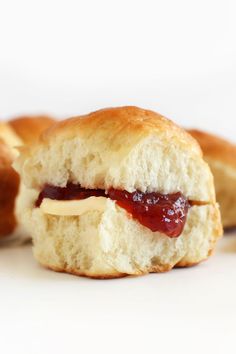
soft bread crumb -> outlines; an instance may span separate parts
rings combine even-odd
[[[191,208],[182,235],[177,238],[170,238],[158,232],[153,232],[135,220],[124,210],[117,206],[115,202],[108,199],[105,212],[91,211],[79,216],[58,216],[46,215],[38,208],[34,208],[31,203],[24,212],[24,223],[34,236],[34,255],[39,262],[47,267],[61,271],[93,277],[118,277],[128,274],[138,275],[150,272],[162,272],[182,264],[188,265],[199,262],[208,257],[209,252],[213,247],[221,231],[217,225],[217,221],[219,217],[218,205],[195,206]]]
[[[184,131],[165,118],[153,112],[131,107],[98,111],[85,117],[79,117],[70,119],[55,125],[42,136],[40,143],[30,146],[21,149],[21,157],[15,162],[15,167],[21,174],[24,184],[30,188],[40,189],[46,183],[58,186],[65,186],[68,181],[78,184],[86,188],[96,188],[107,189],[111,187],[129,191],[140,190],[144,192],[174,193],[180,190],[188,199],[215,203],[215,195],[212,175],[207,164],[203,161],[201,151],[196,141]]]

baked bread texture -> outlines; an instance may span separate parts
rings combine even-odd
[[[7,123],[0,122],[0,201],[0,238],[12,235],[15,230],[18,223],[16,209],[16,201],[20,188],[20,178],[16,171],[12,168],[12,164],[18,154],[17,147],[21,146],[29,142],[35,141],[44,129],[48,128],[55,121],[50,118],[46,117],[31,116],[33,117],[26,117],[18,118]]]
[[[55,122],[54,118],[47,116],[42,115],[38,116],[24,116],[18,117],[9,121],[9,124],[18,136],[23,140],[24,144],[26,144],[33,143],[40,135],[43,131],[47,129]]]
[[[204,158],[209,165],[213,174],[214,178],[216,193],[216,198],[220,206],[221,215],[222,219],[222,223],[225,228],[236,227],[236,145],[233,144],[219,137],[200,130],[193,130],[193,129],[188,132],[197,140],[201,147],[203,152]]]
[[[33,249],[35,257],[41,264],[54,270],[97,278],[113,278],[128,275],[137,275],[153,272],[161,272],[169,270],[175,266],[189,266],[200,262],[208,257],[222,232],[219,210],[215,200],[215,194],[212,174],[202,155],[199,145],[189,134],[169,120],[154,112],[134,107],[121,107],[101,110],[82,116],[59,122],[42,134],[38,143],[22,147],[14,166],[19,173],[25,186],[21,198],[22,221],[33,236]],[[169,237],[164,233],[152,230],[141,223],[115,201],[108,197],[100,197],[103,202],[99,207],[95,196],[87,208],[82,204],[78,204],[78,208],[83,208],[83,212],[77,214],[75,205],[68,201],[51,201],[55,208],[50,211],[46,208],[47,198],[38,204],[38,197],[45,186],[52,186],[64,191],[70,184],[81,186],[84,190],[107,191],[111,188],[120,191],[146,193],[160,193],[166,195],[181,192],[191,203],[183,230],[179,237]],[[35,190],[35,198],[28,198],[27,190]],[[87,203],[88,198],[78,202]]]

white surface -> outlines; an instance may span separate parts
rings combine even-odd
[[[63,0],[43,0],[39,1],[25,0],[0,0],[0,115],[3,119],[21,113],[44,112],[60,117],[74,115],[109,106],[132,104],[156,110],[178,122],[187,126],[200,126],[222,134],[236,140],[230,122],[234,122],[236,115],[235,97],[236,93],[236,23],[235,19],[236,7],[235,0],[112,0]]]
[[[158,111],[182,125],[200,127],[218,133],[235,141],[236,98],[236,23],[235,18],[236,4],[234,0],[152,0],[136,0],[64,1],[0,0],[0,117],[4,119],[23,113],[45,112],[61,117],[79,114],[107,106],[133,104]],[[98,353],[159,353],[235,353],[236,319],[236,236],[231,236],[221,242],[217,254],[207,262],[190,269],[175,270],[165,274],[109,281],[97,281],[55,273],[42,269],[33,261],[30,248],[0,248],[0,353],[7,354]]]
[[[115,280],[95,280],[52,272],[41,267],[33,260],[30,246],[11,248],[5,247],[0,249],[0,281],[1,287],[0,320],[1,345],[4,354],[13,353],[92,353],[96,352],[107,353],[161,352],[166,353],[235,353],[235,343],[236,287],[235,283],[236,267],[236,234],[226,236],[219,244],[217,253],[206,262],[188,269],[175,269],[170,272],[139,277],[131,277]]]

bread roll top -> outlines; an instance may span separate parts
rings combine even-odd
[[[71,118],[57,123],[41,135],[39,141],[30,145],[20,148],[20,156],[15,163],[16,170],[20,172],[26,187],[40,190],[45,183],[63,187],[69,182],[79,184],[85,188],[96,188],[107,189],[111,187],[131,192],[138,190],[145,192],[174,193],[180,190],[189,200],[215,203],[215,194],[212,175],[208,166],[203,160],[201,150],[197,142],[189,134],[169,120],[154,112],[134,107],[119,107],[100,110],[87,115]]]
[[[194,129],[187,130],[198,142],[204,154],[204,158],[217,160],[229,165],[233,168],[236,168],[236,145],[230,142],[215,135],[211,134],[207,132]]]
[[[22,140],[23,140],[24,144],[32,143],[36,141],[39,136],[42,132],[50,127],[55,121],[53,118],[46,116],[22,116],[17,118],[16,118],[9,121],[9,125]]]

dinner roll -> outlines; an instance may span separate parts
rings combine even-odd
[[[9,124],[18,136],[23,140],[24,144],[33,143],[39,136],[42,132],[50,127],[55,121],[54,119],[48,116],[42,115],[38,116],[24,116],[18,117],[9,121]]]
[[[21,140],[7,124],[0,122],[0,187],[0,237],[3,237],[12,233],[15,228],[17,222],[16,221],[14,210],[15,199],[17,195],[19,187],[19,177],[15,170],[11,166],[12,163],[17,153],[13,146],[21,144]]]
[[[12,235],[14,231],[18,235],[26,232],[21,229],[16,227],[19,223],[16,210],[17,198],[20,189],[21,189],[19,176],[12,167],[12,163],[18,154],[17,148],[23,145],[36,140],[43,130],[51,126],[54,121],[53,119],[46,117],[31,116],[33,117],[24,117],[15,119],[9,122],[0,122],[0,183],[1,187],[0,192],[0,238]]]
[[[203,159],[201,150],[197,142],[187,133],[169,120],[154,112],[134,107],[119,107],[106,109],[59,122],[43,133],[38,142],[21,148],[20,155],[14,164],[25,186],[25,191],[21,194],[22,210],[22,220],[33,236],[34,255],[40,263],[54,270],[98,278],[113,278],[130,274],[135,275],[169,270],[175,266],[187,266],[195,264],[207,258],[212,251],[216,241],[222,233],[219,211],[216,202],[212,175],[207,164]],[[36,198],[29,198],[26,191],[34,189]]]
[[[189,130],[189,132],[199,143],[203,151],[204,158],[210,167],[214,177],[217,201],[219,202],[223,225],[225,228],[236,227],[236,145],[233,144],[217,136],[198,130]]]

